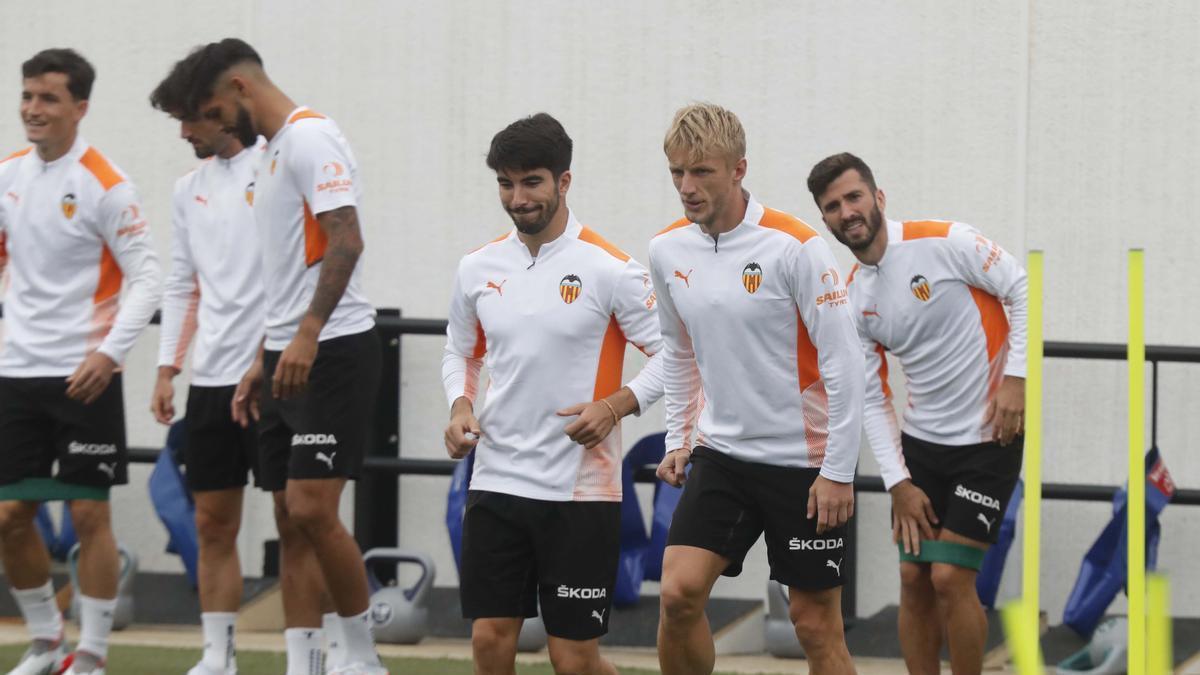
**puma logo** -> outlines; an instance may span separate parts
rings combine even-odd
[[[115,473],[116,463],[105,463],[101,462],[96,465],[96,469],[106,474],[110,480],[115,480]]]
[[[503,294],[502,286],[506,283],[507,279],[503,279],[498,285],[491,281],[486,282],[486,289],[495,289],[501,297]]]
[[[844,559],[844,558],[835,563],[832,559],[828,559],[826,567],[832,568],[836,571],[839,578],[841,577],[840,567]]]
[[[690,288],[690,283],[689,278],[694,269],[690,269],[686,275],[677,270],[674,271],[674,277],[678,278],[684,281],[687,288]]]
[[[195,201],[205,206],[209,205],[208,204],[208,199],[199,195],[195,195]]]
[[[603,615],[605,610],[593,610],[591,613],[592,618],[595,618],[602,626],[604,621]]]
[[[337,453],[338,452],[334,451],[327,455],[322,452],[318,452],[314,455],[316,459],[326,463],[330,471],[334,470],[333,469],[333,460]]]
[[[880,314],[877,311],[877,304],[872,306],[872,310],[862,310],[862,317],[874,316],[878,318],[881,318]]]
[[[10,191],[6,193],[8,197],[13,200],[14,203],[19,203],[20,199],[19,195]]]
[[[993,517],[990,521],[983,513],[978,513],[977,518],[986,526],[986,531],[990,534],[991,527],[995,524],[996,517]]]

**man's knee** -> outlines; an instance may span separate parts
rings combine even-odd
[[[311,537],[324,535],[329,529],[337,527],[340,523],[337,510],[338,506],[337,501],[328,499],[326,495],[303,490],[293,490],[290,486],[286,495],[286,506],[287,518],[294,527]]]
[[[902,562],[900,565],[900,580],[903,591],[912,592],[923,592],[930,588],[930,565],[926,564],[910,562]]]
[[[550,659],[556,675],[578,675],[595,672],[599,656],[598,640],[580,641],[556,640],[551,643],[549,651]]]
[[[9,501],[0,503],[0,537],[6,539],[27,534],[35,528],[34,524],[39,504],[34,502]]]
[[[494,658],[498,656],[502,657],[507,654],[515,654],[520,628],[520,623],[514,620],[496,620],[481,619],[474,621],[472,628],[472,649],[478,656]]]
[[[931,567],[930,576],[932,586],[939,600],[944,602],[967,596],[975,596],[975,582],[978,573],[974,570],[947,563],[933,563]]]
[[[211,546],[226,543],[231,544],[235,542],[240,528],[240,514],[235,517],[231,514],[221,512],[217,509],[203,508],[197,508],[195,517],[198,536],[202,544]]]
[[[72,500],[70,504],[70,512],[73,525],[80,538],[81,542],[89,538],[112,533],[110,505],[108,501],[88,500]]]
[[[814,653],[827,649],[843,640],[843,628],[840,604],[840,589],[810,592],[792,592],[789,605],[789,617],[793,624],[798,638],[806,651]]]
[[[680,575],[676,575],[663,580],[660,592],[661,613],[663,621],[689,623],[697,619],[703,614],[707,601],[708,589],[702,579]]]

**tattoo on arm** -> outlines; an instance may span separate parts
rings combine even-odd
[[[342,297],[363,249],[363,243],[355,206],[346,206],[317,215],[317,220],[327,239],[327,245],[314,294],[307,313],[324,325]]]

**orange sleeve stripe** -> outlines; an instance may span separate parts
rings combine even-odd
[[[93,300],[94,304],[98,305],[106,300],[115,296],[120,292],[123,276],[120,268],[110,249],[105,245],[102,249],[99,267],[99,277]]]
[[[979,310],[982,327],[986,337],[988,357],[990,363],[997,355],[1004,346],[1008,337],[1009,325],[1002,303],[995,296],[975,287],[970,287],[971,294]]]
[[[506,233],[490,241],[471,250],[468,254],[473,253],[484,248],[489,245],[495,243],[502,241],[508,237],[510,233],[506,232]]]
[[[2,160],[0,160],[0,164],[16,158],[24,156],[28,154],[33,150],[33,145],[24,149],[15,152],[6,157]]]
[[[925,238],[947,238],[952,223],[947,221],[911,221],[902,223],[903,231],[903,241]]]
[[[99,151],[94,148],[89,147],[79,161],[100,183],[105,191],[109,190],[125,180]]]
[[[875,350],[879,357],[880,361],[878,372],[881,384],[882,390],[886,398],[891,399],[892,395],[888,380],[888,366],[884,347],[877,342]]]
[[[660,236],[674,230],[689,226],[692,222],[685,218],[684,218],[674,222],[669,226],[654,235],[656,237]]]
[[[622,251],[610,243],[588,227],[584,226],[579,235],[580,240],[598,247],[602,249],[614,257],[623,262],[629,261],[630,257]]]
[[[597,368],[593,400],[599,400],[619,390],[621,386],[625,347],[627,341],[618,324],[615,315],[612,315],[602,343]]]
[[[804,392],[813,384],[821,379],[818,363],[818,351],[810,338],[805,325],[797,308],[796,312],[797,328],[797,363],[800,391]]]
[[[476,326],[476,341],[472,356],[473,359],[480,359],[485,355],[487,350],[486,335],[481,323],[477,319]]]
[[[785,232],[803,243],[818,235],[816,231],[803,221],[787,213],[764,207],[764,213],[758,225]]]
[[[288,119],[287,124],[291,124],[302,119],[326,119],[325,116],[310,110],[302,110],[297,112]]]
[[[327,238],[317,219],[313,214],[306,199],[303,203],[305,246],[305,263],[308,268],[323,260],[327,246]]]

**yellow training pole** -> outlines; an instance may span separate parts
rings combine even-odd
[[[1043,252],[1035,250],[1028,254],[1027,269],[1028,279],[1027,296],[1028,316],[1026,383],[1025,387],[1024,484],[1023,558],[1022,577],[1024,608],[1028,614],[1024,619],[1024,630],[1029,631],[1028,639],[1034,644],[1038,644],[1040,629],[1040,543],[1042,468],[1043,285]]]
[[[1127,350],[1129,386],[1128,405],[1128,526],[1127,566],[1128,572],[1128,675],[1146,675],[1145,499],[1144,440],[1145,376],[1144,307],[1144,251],[1132,248],[1128,255],[1128,291],[1129,333]]]
[[[1171,675],[1173,668],[1172,639],[1169,594],[1169,581],[1165,574],[1154,573],[1147,575],[1146,583],[1148,612],[1147,627],[1148,675]]]
[[[1023,597],[1010,602],[1001,609],[1001,618],[1007,640],[1008,649],[1017,675],[1044,675],[1044,668],[1041,661],[1040,647],[1037,638],[1037,624],[1034,624],[1032,634],[1028,625],[1028,599]]]

